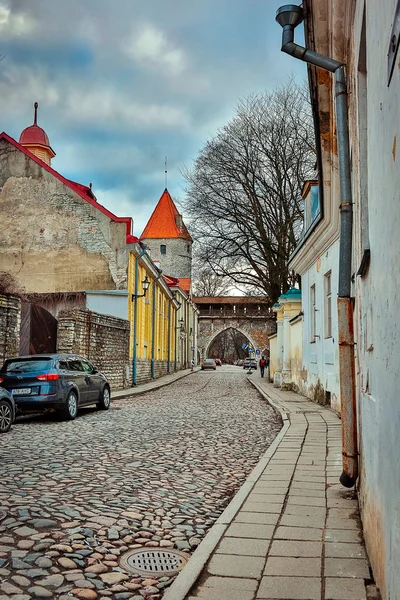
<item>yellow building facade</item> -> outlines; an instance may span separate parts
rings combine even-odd
[[[128,283],[128,317],[131,324],[130,349],[130,357],[132,365],[132,381],[133,385],[156,378],[176,370],[176,330],[177,312],[179,305],[176,295],[166,282],[161,272],[147,253],[144,245],[135,242],[132,246],[129,256]]]

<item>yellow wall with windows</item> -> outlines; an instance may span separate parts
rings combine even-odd
[[[161,281],[157,281],[155,274],[140,261],[139,263],[137,293],[143,295],[142,282],[147,275],[150,285],[145,296],[132,301],[132,296],[135,292],[135,281],[136,255],[130,252],[128,285],[129,297],[129,318],[131,325],[130,356],[134,356],[134,321],[135,307],[137,312],[136,333],[137,342],[136,355],[137,359],[144,359],[151,360],[152,356],[153,316],[153,308],[154,288],[155,286],[155,315],[154,322],[155,326],[154,357],[155,361],[168,361],[168,347],[170,362],[174,361],[175,345],[175,315],[176,309],[172,301],[172,297]]]

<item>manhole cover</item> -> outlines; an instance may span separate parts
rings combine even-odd
[[[3,510],[0,510],[0,521],[4,519],[7,515],[7,512]]]
[[[120,559],[120,565],[126,570],[133,573],[141,575],[172,575],[177,573],[184,567],[188,560],[188,554],[174,550],[149,550],[137,549],[124,554]]]

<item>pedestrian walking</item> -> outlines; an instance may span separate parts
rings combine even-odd
[[[262,356],[259,362],[260,372],[262,379],[264,376],[264,372],[266,365],[266,361],[264,357],[265,356]]]

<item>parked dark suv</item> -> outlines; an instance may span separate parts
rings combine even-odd
[[[66,419],[71,420],[77,416],[78,409],[84,405],[97,404],[98,408],[108,410],[110,403],[110,387],[104,375],[94,366],[81,356],[68,354],[49,354],[25,356],[9,359],[5,361],[0,371],[0,385],[11,392],[15,401],[17,413],[40,412],[51,410],[61,411]]]

